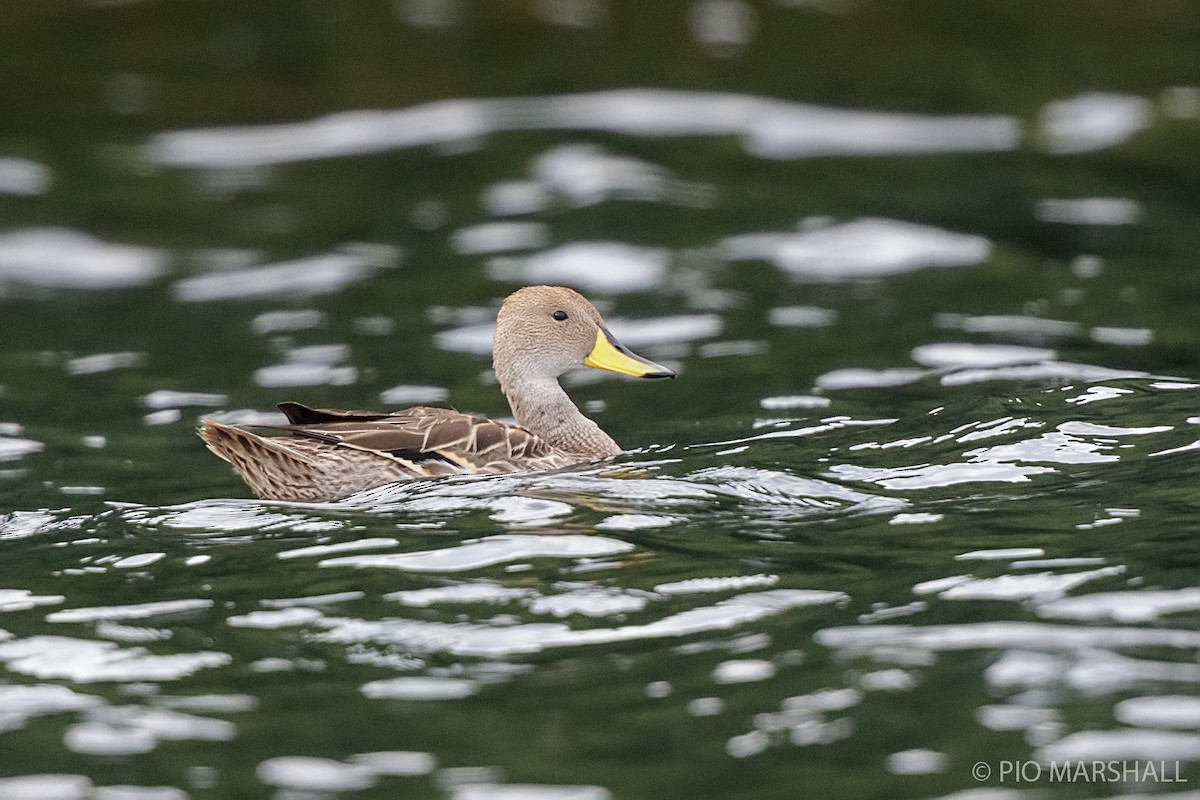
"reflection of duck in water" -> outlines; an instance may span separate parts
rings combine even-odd
[[[390,413],[314,409],[295,403],[279,404],[291,424],[277,426],[293,435],[266,438],[232,426],[204,419],[198,432],[211,451],[232,465],[258,497],[304,501],[334,500],[365,489],[400,480],[468,473],[505,473],[558,468],[619,453],[621,449],[597,424],[580,413],[556,379],[570,369],[585,365],[638,377],[674,377],[673,371],[631,353],[615,339],[592,304],[575,291],[564,287],[534,286],[518,290],[506,299],[497,318],[493,360],[495,373],[518,424],[512,425],[446,409],[419,406]]]

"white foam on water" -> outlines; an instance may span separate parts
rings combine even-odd
[[[862,218],[854,221],[786,234],[749,234],[728,239],[723,243],[730,259],[765,259],[796,278],[823,281],[840,281],[893,275],[928,267],[956,267],[976,265],[988,260],[992,244],[980,236],[956,233],[933,227],[884,218]]]
[[[401,384],[382,391],[379,396],[380,402],[390,406],[404,406],[417,404],[438,403],[444,403],[449,397],[449,390],[443,387],[430,385],[406,384]]]
[[[292,598],[277,598],[260,600],[260,604],[266,607],[280,609],[298,607],[322,606],[348,602],[361,599],[366,596],[364,592],[355,590],[340,592]]]
[[[1008,345],[998,345],[963,343],[935,343],[916,347],[911,352],[911,358],[919,364],[930,368],[993,367],[1044,362],[1057,358],[1057,354],[1054,350]]]
[[[376,783],[376,775],[368,766],[360,764],[349,764],[331,759],[303,756],[280,756],[261,762],[256,769],[256,775],[261,782],[269,785],[298,790],[308,793],[318,793],[352,791],[369,788]]]
[[[572,558],[595,557],[625,553],[634,549],[633,544],[598,536],[573,535],[545,536],[511,534],[486,537],[443,549],[386,555],[350,556],[324,560],[318,564],[322,567],[379,567],[417,572],[457,572],[473,570],[498,564],[537,558]]]
[[[1052,153],[1083,153],[1104,149],[1119,144],[1150,125],[1153,111],[1151,103],[1143,98],[1129,95],[1095,92],[1089,92],[1068,99],[1053,101],[1044,106],[1040,114],[1039,133],[1045,148]]]
[[[1142,219],[1144,212],[1140,203],[1126,198],[1100,197],[1061,199],[1050,198],[1039,201],[1036,211],[1036,216],[1043,221],[1063,224],[1106,227],[1137,224]]]
[[[367,697],[373,699],[393,699],[426,701],[460,699],[473,695],[478,691],[478,684],[474,681],[462,679],[418,676],[408,676],[370,682],[362,685],[362,693]]]
[[[38,162],[28,159],[16,157],[0,157],[0,195],[33,196],[44,194],[49,190],[53,180],[50,168]]]
[[[163,275],[167,257],[162,251],[146,247],[106,243],[86,233],[64,228],[32,228],[0,234],[0,283],[7,281],[48,288],[93,290],[136,287],[151,283]]]

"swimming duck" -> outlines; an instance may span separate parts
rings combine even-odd
[[[593,421],[582,414],[558,383],[559,375],[583,365],[642,378],[674,377],[672,370],[633,354],[613,336],[592,304],[575,290],[556,286],[531,286],[508,295],[499,312],[494,337],[493,364],[497,380],[510,405],[516,425],[440,408],[419,406],[389,413],[317,409],[290,402],[278,404],[290,424],[266,427],[289,431],[289,436],[263,437],[234,426],[205,419],[197,432],[211,451],[229,463],[259,498],[298,501],[328,501],[395,481],[472,473],[492,474],[554,469],[621,453],[621,447]]]

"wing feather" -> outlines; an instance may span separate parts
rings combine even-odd
[[[296,438],[372,453],[399,463],[419,477],[466,472],[509,472],[530,468],[524,461],[556,458],[558,451],[525,429],[506,423],[445,409],[419,406],[387,414],[329,409],[315,409],[294,403],[281,403],[281,407],[291,424],[272,427],[288,431]]]

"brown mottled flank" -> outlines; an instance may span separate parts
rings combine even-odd
[[[610,345],[619,363],[598,366],[644,377],[673,377],[672,371],[628,353],[606,330],[596,309],[578,293],[563,287],[537,286],[519,290],[507,298],[498,316],[494,360],[497,377],[519,424],[513,425],[441,408],[415,407],[390,413],[314,409],[293,402],[279,404],[290,424],[274,427],[289,432],[289,436],[263,437],[230,425],[204,419],[198,433],[212,452],[229,463],[258,497],[296,501],[327,501],[395,481],[475,473],[493,474],[553,469],[617,454],[621,448],[591,420],[582,415],[558,384],[557,377],[595,354],[601,339]]]

